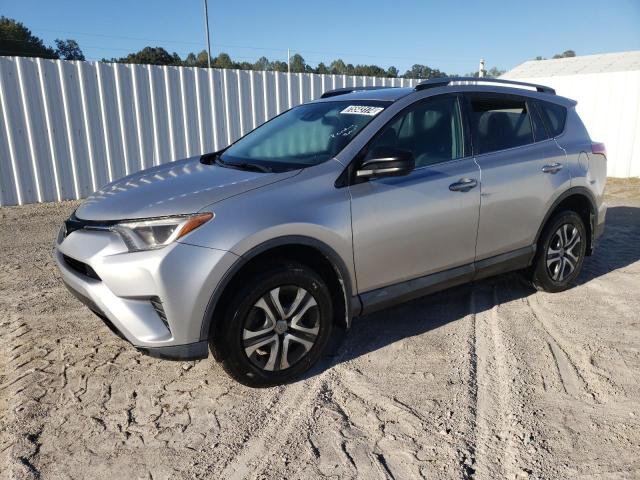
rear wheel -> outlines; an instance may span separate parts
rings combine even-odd
[[[531,271],[531,279],[534,286],[539,290],[550,292],[557,292],[565,290],[570,287],[581,271],[586,251],[587,237],[586,229],[582,218],[576,213],[572,211],[562,211],[555,215],[546,225],[541,235],[536,256]]]
[[[333,313],[330,294],[324,280],[312,270],[302,264],[289,262],[269,268],[263,273],[247,280],[243,287],[239,289],[227,308],[221,331],[212,339],[213,347],[220,355],[223,367],[233,378],[246,385],[256,387],[276,385],[288,382],[301,374],[313,365],[321,355],[331,334]]]

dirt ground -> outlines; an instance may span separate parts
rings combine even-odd
[[[0,473],[1,478],[413,478],[542,478],[623,479],[640,478],[640,180],[609,181],[607,229],[595,256],[588,258],[577,286],[561,294],[536,293],[513,274],[453,289],[355,321],[353,327],[303,380],[288,386],[259,390],[248,389],[229,379],[212,359],[196,362],[172,362],[147,358],[117,337],[63,288],[52,258],[54,238],[61,222],[73,210],[74,203],[32,205],[0,209]]]

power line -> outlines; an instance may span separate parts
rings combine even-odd
[[[78,35],[109,38],[150,42],[158,42],[166,44],[196,45],[201,46],[202,42],[196,42],[156,38],[138,37],[88,32],[77,32],[46,28],[34,28],[34,30],[62,33],[66,35]],[[378,59],[407,60],[415,61],[415,57],[372,54],[349,52],[297,49],[291,49],[299,53],[304,53],[339,56],[354,56]],[[272,51],[283,52],[287,50],[287,47],[253,46],[247,45],[216,43],[212,44],[217,47],[245,49],[263,51]],[[431,62],[438,61],[451,61],[450,57],[430,57],[422,60]],[[466,57],[456,57],[460,61],[476,61],[476,58]]]

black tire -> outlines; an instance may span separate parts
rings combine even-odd
[[[240,383],[252,387],[267,387],[286,383],[294,379],[310,368],[320,357],[331,335],[333,320],[333,310],[330,293],[323,279],[308,267],[296,262],[283,261],[265,268],[262,273],[246,279],[228,304],[221,324],[214,337],[210,339],[211,346],[226,372]],[[305,293],[299,303],[298,314],[306,305],[316,303],[305,311],[296,325],[292,326],[292,318],[296,317],[294,310],[289,317],[280,315],[273,298],[277,298],[282,311],[294,308],[296,296],[303,289]],[[273,338],[271,334],[276,335],[278,339],[256,349],[254,345]],[[280,322],[279,329],[286,328],[281,334],[268,314],[267,310]],[[300,339],[313,343],[311,347],[298,343]],[[285,361],[281,358],[286,350],[287,354]],[[317,329],[317,335],[313,336],[311,332]],[[256,332],[266,332],[263,337]],[[243,338],[255,334],[255,338]],[[283,327],[282,322],[286,322],[287,326]]]
[[[529,276],[534,287],[538,290],[555,293],[568,289],[580,273],[583,265],[587,243],[587,232],[582,218],[574,211],[567,210],[556,213],[546,224],[540,237],[534,261],[529,271]],[[578,235],[576,242],[574,235]]]

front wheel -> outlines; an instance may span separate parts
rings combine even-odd
[[[551,292],[557,292],[565,290],[570,287],[581,271],[586,251],[587,241],[586,229],[582,218],[576,213],[572,211],[562,211],[555,215],[547,224],[542,233],[531,272],[531,280],[536,289]]]
[[[248,279],[231,301],[227,309],[221,330],[212,341],[217,352],[221,353],[222,365],[231,376],[243,384],[254,387],[261,387],[282,384],[294,379],[308,369],[318,360],[331,335],[333,312],[329,291],[323,279],[312,270],[299,263],[286,262],[266,269],[263,273]]]

